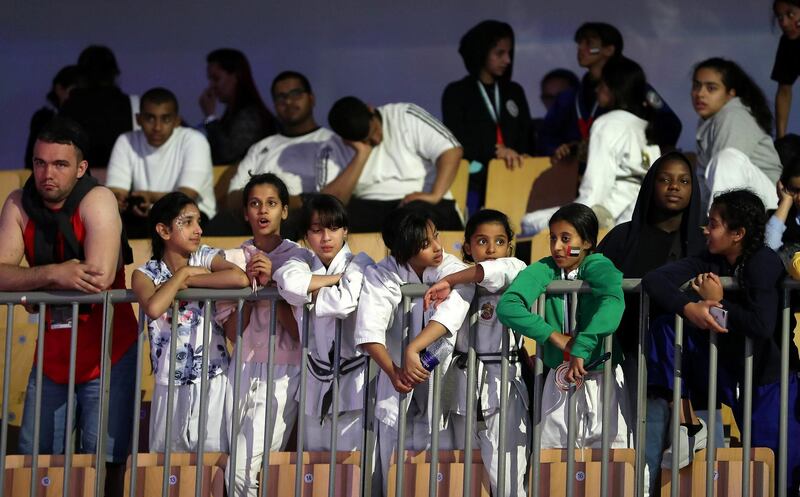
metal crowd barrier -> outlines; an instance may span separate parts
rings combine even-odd
[[[5,489],[12,340],[15,305],[35,305],[42,317],[48,304],[72,305],[72,321],[67,411],[67,426],[72,426],[74,415],[75,368],[77,345],[78,306],[82,304],[101,304],[105,307],[101,366],[101,384],[94,495],[103,496],[105,476],[104,469],[112,336],[114,313],[112,304],[136,301],[133,292],[126,290],[114,290],[90,295],[74,292],[0,292],[0,304],[7,306],[7,312],[2,397],[2,423],[0,427],[0,489]],[[639,343],[637,354],[637,388],[634,431],[635,461],[636,496],[644,495],[644,461],[647,373],[643,346],[648,328],[649,302],[638,279],[625,279],[622,290],[640,295]],[[788,391],[790,336],[789,292],[800,288],[800,283],[788,280],[784,284],[782,322],[779,444],[777,479],[779,497],[786,497],[788,435]],[[234,290],[189,289],[179,292],[173,305],[173,313],[177,313],[178,301],[204,301],[203,345],[206,351],[210,339],[211,301],[235,301],[239,323],[236,334],[242,338],[241,318],[244,301],[281,300],[275,288],[264,288],[253,294],[250,289]],[[374,416],[376,365],[370,360],[364,394],[363,441],[360,464],[361,470],[360,497],[373,495],[372,478],[377,431]],[[749,495],[752,398],[752,340],[746,338],[743,397],[744,415],[742,430],[742,495]],[[534,356],[535,397],[532,401],[534,420],[531,431],[529,467],[533,482],[531,496],[538,497],[541,448],[541,395],[544,379],[544,367],[540,357]],[[709,432],[706,468],[706,496],[711,497],[714,491],[715,419],[713,408],[716,404],[717,350],[716,335],[709,332]],[[307,380],[308,328],[309,308],[304,313],[303,339],[295,469],[295,496],[300,497],[303,486],[303,465],[305,394]],[[44,319],[39,319],[36,355],[33,449],[31,468],[30,495],[36,495],[42,394]],[[603,372],[603,432],[601,452],[601,497],[607,497],[609,490],[609,419],[612,361],[606,361]],[[138,447],[141,402],[142,356],[145,352],[146,318],[140,309],[136,359],[135,398],[131,443]],[[678,445],[681,371],[680,352],[683,341],[683,319],[675,316],[675,362],[671,434],[673,447]],[[501,389],[499,453],[506,454],[509,346],[508,333],[503,334],[501,360]],[[463,495],[471,495],[473,428],[476,416],[475,397],[471,394],[467,399]],[[404,459],[406,415],[411,395],[401,395],[396,458],[396,496],[404,495]],[[469,391],[475,392],[477,372],[475,344],[478,315],[477,293],[469,313],[470,333],[467,360]],[[167,496],[170,490],[171,428],[175,385],[169,384],[162,496]],[[424,295],[427,285],[405,285],[402,290],[403,344],[408,344],[412,300]],[[429,497],[437,496],[439,432],[433,428],[431,436]],[[577,294],[591,292],[590,286],[580,281],[556,281],[547,286],[546,294]],[[332,424],[328,497],[334,497],[336,489],[336,471],[337,419],[334,415]],[[208,410],[208,354],[204,354],[201,373],[200,426],[205,426]],[[265,497],[270,487],[268,467],[272,430],[267,428],[264,435],[264,456],[262,461],[260,495]],[[238,411],[240,393],[242,357],[240,347],[235,347],[232,361],[235,372],[232,379],[234,413]],[[72,430],[66,430],[63,494],[68,496],[74,446]],[[575,447],[575,387],[569,390],[568,446]],[[566,492],[568,497],[574,494],[575,450],[567,450]],[[332,412],[339,412],[338,373],[341,350],[337,345],[335,352]],[[239,429],[239,415],[233,415],[229,467],[238,466],[235,443]],[[137,449],[130,455],[129,496],[137,492]],[[272,306],[269,330],[269,358],[274,357],[276,341],[276,306]],[[498,459],[498,495],[503,495],[508,484],[505,480],[505,456]],[[200,428],[196,454],[198,467],[203,465],[205,430]],[[267,400],[273,395],[274,361],[269,361],[267,377]],[[671,471],[671,496],[679,495],[679,471]],[[438,367],[431,376],[435,394],[441,391],[441,375]],[[170,357],[175,358],[177,320],[173,320]],[[202,471],[196,471],[195,496],[201,496],[203,478]],[[440,395],[435,395],[432,420],[441,416]],[[722,278],[725,290],[736,290],[737,284],[729,278]],[[545,295],[541,295],[534,312],[544,314]],[[231,470],[228,476],[229,488],[234,488],[236,471]],[[341,344],[341,322],[336,322],[336,343]],[[267,409],[266,426],[272,426],[271,409]],[[677,467],[679,451],[673,452],[672,467]],[[171,360],[169,366],[170,378],[174,377],[175,361]],[[606,350],[611,351],[611,336],[605,339]]]

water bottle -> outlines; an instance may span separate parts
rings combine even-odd
[[[454,346],[449,341],[444,338],[441,338],[430,345],[420,353],[420,359],[423,366],[426,370],[431,371],[447,357],[452,354]]]

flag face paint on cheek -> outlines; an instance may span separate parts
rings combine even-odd
[[[580,255],[581,251],[582,250],[578,247],[573,247],[567,244],[566,249],[567,255],[571,257],[576,257]]]

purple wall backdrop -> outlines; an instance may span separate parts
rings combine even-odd
[[[184,116],[190,123],[201,120],[196,100],[205,85],[204,55],[220,45],[240,48],[248,54],[262,92],[266,95],[271,78],[282,69],[296,69],[308,75],[317,94],[317,119],[323,123],[331,102],[344,94],[355,94],[374,104],[396,101],[413,101],[440,116],[440,93],[447,82],[463,77],[464,71],[456,46],[462,33],[481,19],[494,18],[510,22],[518,35],[514,79],[524,86],[534,115],[543,114],[538,98],[538,80],[548,70],[560,66],[578,71],[572,34],[584,20],[600,20],[617,24],[625,38],[625,54],[641,63],[653,83],[685,123],[680,146],[693,150],[696,121],[688,96],[691,65],[703,58],[719,55],[737,60],[755,78],[772,101],[776,87],[769,77],[780,32],[771,23],[771,0],[759,0],[735,5],[726,0],[664,2],[659,0],[589,2],[585,0],[556,2],[455,0],[388,2],[273,0],[268,2],[185,0],[127,2],[100,0],[56,1],[5,0],[0,18],[0,64],[5,70],[0,82],[0,168],[21,168],[30,115],[42,105],[53,75],[62,66],[75,61],[81,49],[89,43],[107,44],[115,51],[122,71],[120,86],[127,92],[140,94],[154,85],[168,86],[178,94]],[[789,129],[800,133],[800,96],[796,96]]]

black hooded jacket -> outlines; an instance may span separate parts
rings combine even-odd
[[[623,274],[624,278],[640,278],[651,271],[669,262],[702,253],[705,247],[705,242],[700,226],[702,220],[699,189],[691,163],[682,153],[672,152],[661,156],[649,170],[643,180],[631,221],[618,225],[609,232],[598,246],[598,251],[608,257]],[[675,160],[683,162],[688,165],[693,180],[690,202],[683,215],[680,229],[673,233],[666,233],[648,223],[649,209],[653,207],[656,177],[662,165]],[[630,353],[634,351],[638,340],[638,328],[639,298],[638,294],[626,294],[626,310],[618,332],[623,351]],[[652,304],[650,310],[651,316],[659,312]]]
[[[512,62],[503,75],[497,82],[499,92],[500,108],[499,122],[505,146],[521,153],[532,153],[532,132],[529,106],[523,88],[510,80],[512,72],[514,47],[513,32],[507,24],[496,21],[484,21],[475,26],[465,34],[460,43],[459,52],[463,59],[468,75],[462,79],[449,84],[444,91],[442,98],[442,111],[444,124],[456,137],[464,148],[464,158],[469,161],[477,161],[485,165],[495,157],[496,127],[478,86],[480,84],[479,75],[489,52],[496,42],[498,34],[503,38],[510,37],[512,42],[510,55]],[[487,95],[494,107],[494,86],[483,85]]]

